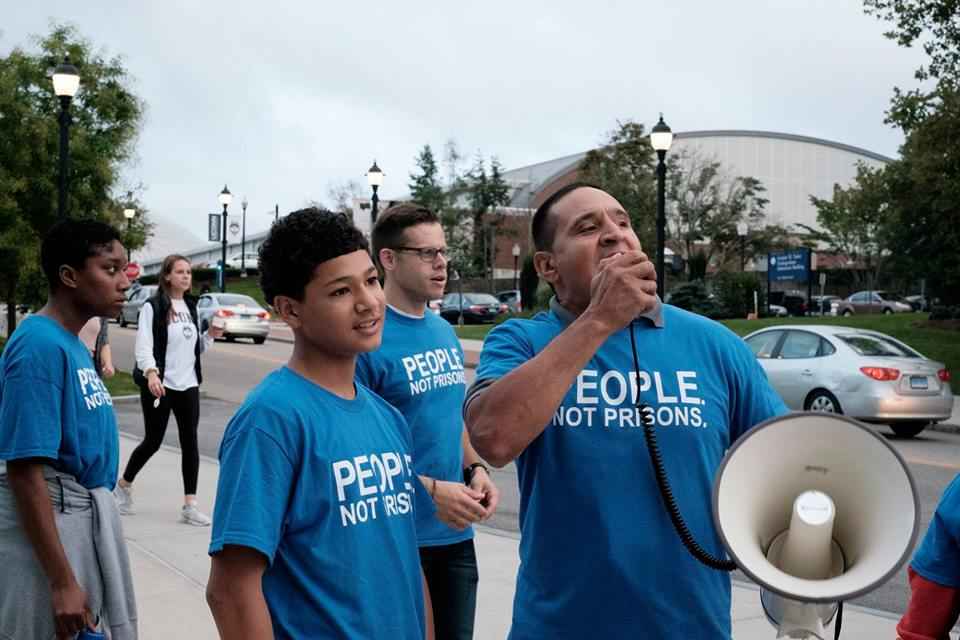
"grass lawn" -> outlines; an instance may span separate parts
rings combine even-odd
[[[104,381],[112,397],[116,397],[130,395],[139,395],[139,388],[134,382],[131,374],[118,370],[112,378],[109,378]]]
[[[259,285],[259,276],[250,275],[246,278],[234,277],[227,277],[226,290],[227,292],[247,295],[254,299],[265,309],[270,309],[270,306],[266,304],[262,291]]]
[[[952,373],[960,372],[960,332],[919,326],[926,320],[928,313],[910,313],[887,315],[865,315],[846,317],[773,318],[755,320],[725,320],[720,322],[741,336],[768,326],[788,324],[820,324],[841,325],[878,331],[892,336],[912,347],[928,357],[944,363]],[[494,325],[466,325],[462,327],[455,327],[458,336],[464,338],[482,340]]]
[[[453,326],[459,338],[466,339],[483,340],[494,325],[487,325],[482,324],[478,325],[473,325]]]

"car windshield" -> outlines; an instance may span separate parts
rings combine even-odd
[[[255,300],[248,296],[236,294],[224,294],[216,296],[216,299],[220,306],[236,306],[243,305],[251,307],[259,307],[258,303]]]
[[[476,305],[499,304],[499,302],[495,297],[490,294],[478,293],[472,293],[470,294],[464,294],[465,302]]]
[[[838,337],[860,355],[867,356],[892,357],[921,358],[923,356],[902,343],[888,337],[863,334],[839,335]]]

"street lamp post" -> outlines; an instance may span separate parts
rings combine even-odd
[[[740,271],[745,272],[745,249],[746,239],[749,229],[747,222],[739,222],[737,225],[737,230],[740,241]]]
[[[662,300],[665,293],[664,288],[666,276],[664,267],[665,259],[665,229],[666,225],[665,212],[665,182],[666,172],[665,157],[672,144],[673,136],[671,129],[665,124],[662,113],[659,120],[651,131],[650,137],[651,145],[658,155],[657,174],[657,217],[656,221],[657,241],[657,257],[656,261],[657,279],[657,292]]]
[[[123,213],[127,223],[128,243],[130,239],[132,224],[134,218],[136,214],[136,210],[130,203],[124,210]],[[131,263],[133,261],[132,250],[128,245],[128,259]],[[128,201],[131,199],[128,193]]]
[[[241,278],[246,278],[247,274],[245,266],[245,220],[248,203],[246,196],[245,195],[241,203],[242,209],[242,223],[241,246]]]
[[[518,270],[518,262],[521,249],[519,244],[515,243],[512,248],[512,252],[514,263],[514,289],[518,289],[518,279],[519,275]]]
[[[377,219],[379,198],[378,193],[378,188],[382,185],[384,174],[375,161],[367,173],[368,182],[372,189],[372,195],[371,202],[372,206],[371,213],[371,233]]]
[[[225,293],[225,276],[226,266],[227,244],[227,229],[228,207],[232,200],[232,195],[225,185],[218,197],[218,199],[223,208],[222,251],[220,277],[220,291]]]
[[[71,102],[80,85],[80,77],[77,69],[65,56],[63,61],[54,71],[52,78],[55,93],[59,99],[61,108],[59,116],[59,172],[58,215],[61,220],[66,219],[68,215],[68,204],[67,200],[69,161],[69,133],[70,119],[69,110]]]

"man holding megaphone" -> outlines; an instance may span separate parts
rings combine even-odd
[[[750,351],[738,337],[717,323],[661,302],[656,293],[656,272],[642,250],[626,211],[612,195],[588,184],[576,183],[559,189],[540,206],[532,221],[536,271],[556,291],[549,310],[531,319],[512,319],[495,328],[486,339],[474,383],[467,395],[463,413],[476,452],[498,467],[516,460],[520,490],[520,559],[510,640],[645,637],[699,639],[730,638],[730,576],[702,565],[685,550],[662,503],[644,436],[644,419],[652,421],[676,498],[692,534],[710,554],[723,555],[711,518],[711,484],[727,448],[755,424],[787,412]]]

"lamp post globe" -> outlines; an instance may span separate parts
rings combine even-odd
[[[218,200],[223,208],[223,214],[222,212],[223,221],[221,242],[222,246],[221,248],[220,291],[225,293],[226,252],[227,254],[228,208],[232,201],[232,195],[225,183],[225,186],[218,196]]]
[[[65,56],[63,62],[56,67],[52,75],[52,82],[55,93],[59,99],[61,109],[59,115],[59,173],[58,196],[58,216],[62,220],[68,216],[68,205],[69,139],[69,133],[70,119],[69,110],[71,102],[80,86],[80,77],[77,69]]]
[[[657,243],[656,267],[657,273],[657,292],[662,300],[665,293],[664,285],[666,277],[664,269],[665,259],[665,229],[666,225],[665,212],[665,182],[666,172],[665,157],[672,144],[673,134],[670,127],[665,123],[661,112],[658,123],[651,130],[650,139],[651,145],[657,154],[658,162],[656,170],[657,178],[657,217],[656,221]]]
[[[366,175],[370,186],[372,190],[371,207],[371,231],[377,220],[379,199],[378,192],[379,187],[383,184],[383,179],[385,175],[374,160],[373,164],[368,171]]]

